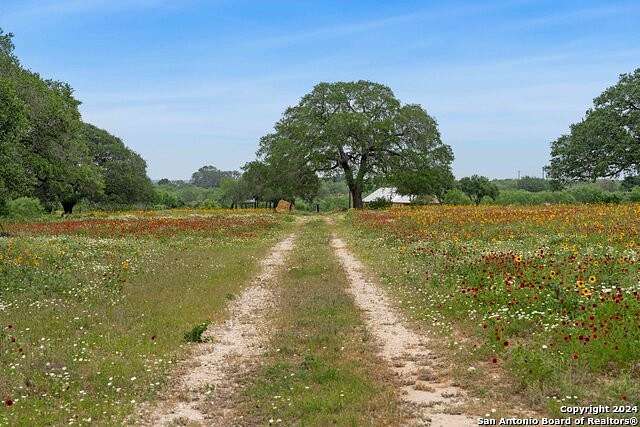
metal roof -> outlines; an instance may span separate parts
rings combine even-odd
[[[363,202],[367,203],[372,202],[378,199],[383,198],[388,200],[393,203],[403,204],[407,204],[411,203],[413,196],[409,195],[401,195],[397,193],[397,188],[391,187],[383,187],[379,188],[364,198],[363,197]]]

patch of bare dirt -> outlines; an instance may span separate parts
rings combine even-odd
[[[398,314],[390,299],[380,287],[368,280],[365,267],[348,249],[344,241],[334,236],[330,242],[350,282],[349,291],[353,296],[357,306],[364,312],[365,323],[379,345],[379,354],[389,365],[391,370],[395,373],[400,389],[401,398],[413,425],[422,425],[443,427],[477,426],[477,419],[463,413],[460,407],[464,403],[465,395],[462,389],[453,385],[442,368],[442,363],[429,348],[429,340],[407,326],[407,322]]]
[[[207,342],[200,344],[192,356],[180,366],[175,383],[170,392],[152,405],[142,408],[140,418],[134,424],[143,425],[237,425],[236,417],[242,416],[234,413],[234,393],[239,389],[239,382],[244,372],[256,363],[256,359],[264,352],[264,346],[269,335],[269,312],[275,308],[275,295],[273,289],[268,285],[276,278],[277,270],[285,264],[287,254],[293,249],[294,237],[290,236],[277,244],[263,261],[261,271],[253,283],[235,300],[231,303],[227,320],[220,324],[210,327],[203,335]]]

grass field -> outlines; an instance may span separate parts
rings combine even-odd
[[[554,413],[564,404],[611,404],[640,403],[640,234],[640,205],[583,205],[578,206],[494,207],[456,207],[432,206],[420,208],[351,212],[341,227],[356,252],[376,271],[406,309],[424,328],[445,339],[444,349],[456,362],[458,379],[488,401],[510,400],[514,395],[523,396],[523,407]]]
[[[269,246],[289,228],[289,217],[263,213],[220,211],[176,211],[167,213],[98,214],[81,218],[33,223],[14,223],[4,227],[12,236],[0,239],[0,356],[0,396],[5,404],[0,416],[0,424],[22,425],[63,424],[116,424],[122,422],[138,402],[151,397],[163,384],[175,361],[186,353],[185,334],[198,324],[219,320],[224,314],[224,304],[239,292],[255,270],[258,260]]]
[[[363,425],[399,425],[405,418],[399,402],[398,379],[391,378],[390,367],[382,362],[351,296],[346,293],[347,279],[327,242],[334,231],[348,240],[350,248],[371,267],[372,280],[383,285],[424,334],[431,336],[430,347],[444,362],[437,376],[452,377],[472,395],[462,409],[468,414],[514,415],[514,408],[556,415],[561,405],[640,404],[640,205],[563,205],[526,207],[466,207],[438,206],[352,211],[334,225],[316,217],[297,222],[292,215],[279,215],[264,211],[188,210],[164,212],[102,213],[38,222],[13,222],[4,227],[9,236],[0,238],[0,397],[4,404],[0,419],[2,425],[120,424],[143,403],[165,388],[177,361],[189,356],[194,327],[223,320],[226,305],[246,287],[270,247],[294,230],[299,235],[293,251],[276,280],[277,305],[271,314],[274,327],[265,353],[245,375],[237,410],[246,424]]]

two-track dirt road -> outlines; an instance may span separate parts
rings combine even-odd
[[[256,280],[248,286],[242,295],[230,304],[227,318],[223,323],[211,326],[205,333],[208,342],[196,346],[191,357],[176,370],[172,388],[155,402],[144,405],[135,423],[143,425],[207,425],[228,426],[242,424],[243,414],[238,412],[236,396],[240,380],[249,367],[259,364],[266,344],[269,340],[272,315],[278,311],[278,274],[287,264],[288,256],[296,244],[305,245],[296,238],[297,232],[277,244],[263,261],[261,272]],[[351,295],[378,350],[378,358],[394,376],[393,381],[402,407],[407,416],[400,424],[436,426],[463,426],[478,425],[474,419],[455,408],[465,399],[464,392],[448,383],[438,370],[436,356],[429,350],[429,340],[413,329],[400,313],[372,275],[350,251],[343,240],[334,235],[327,239],[348,280],[347,293]]]

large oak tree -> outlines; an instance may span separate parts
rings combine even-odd
[[[10,197],[20,196],[37,196],[50,210],[61,204],[66,212],[70,212],[78,201],[85,197],[100,194],[103,187],[103,181],[98,169],[92,164],[90,155],[82,133],[82,124],[78,108],[79,102],[74,98],[72,88],[66,83],[43,79],[37,74],[23,67],[13,52],[12,35],[3,33],[0,29],[0,85],[4,93],[2,97],[2,122],[10,125],[11,131],[0,135],[3,156],[10,158],[10,163],[4,163],[8,173],[1,173],[6,177],[11,172],[13,179],[4,179],[5,191]]]
[[[450,174],[450,167],[453,157],[450,147],[442,143],[436,122],[421,106],[413,104],[402,105],[389,88],[381,84],[365,81],[318,84],[293,107],[288,108],[275,127],[275,132],[262,138],[258,154],[266,159],[277,150],[279,158],[291,157],[303,168],[325,176],[343,172],[356,208],[362,207],[362,196],[365,180],[379,177],[397,178],[400,172],[405,174],[409,171],[437,176],[433,171],[443,171]],[[288,154],[282,150],[289,150]]]
[[[607,89],[594,100],[594,107],[587,111],[585,118],[579,123],[571,125],[569,134],[564,135],[551,143],[551,162],[548,168],[549,177],[560,181],[577,180],[592,180],[605,177],[616,177],[622,174],[640,174],[640,69],[636,69],[633,73],[621,75],[617,84]]]

